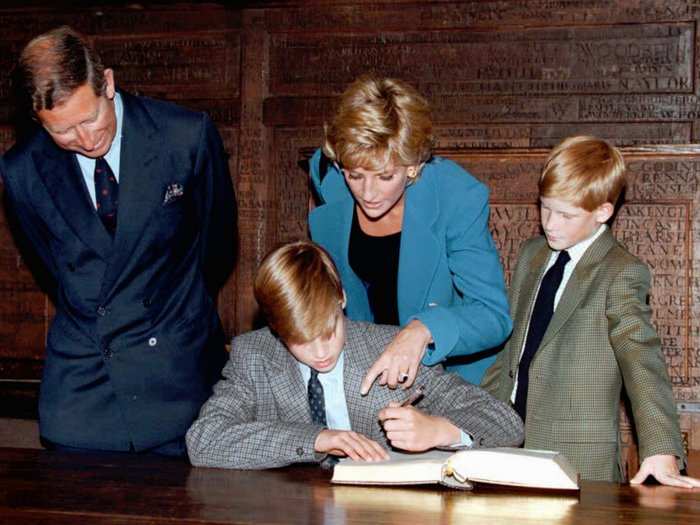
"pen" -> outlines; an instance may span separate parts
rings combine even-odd
[[[408,396],[401,402],[400,406],[403,407],[407,406],[412,405],[425,394],[425,385],[420,385]]]

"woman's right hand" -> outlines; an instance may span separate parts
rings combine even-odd
[[[380,385],[387,385],[391,388],[396,388],[399,384],[405,389],[413,385],[422,359],[428,344],[432,342],[432,336],[429,330],[421,321],[414,319],[398,333],[367,373],[361,385],[361,394],[365,396],[378,376]]]

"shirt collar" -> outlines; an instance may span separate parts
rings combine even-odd
[[[326,373],[318,373],[319,380],[323,383],[341,380],[343,376],[344,364],[344,349],[339,355],[336,365],[332,370]],[[311,370],[309,366],[299,361],[298,364],[305,382],[309,381]]]
[[[116,128],[115,135],[109,150],[105,156],[105,158],[111,167],[118,165],[119,156],[120,156],[123,122],[123,104],[120,93],[116,92],[114,99],[115,108]]]
[[[570,257],[570,262],[573,263],[572,266],[576,266],[576,265],[582,257],[586,251],[607,228],[607,224],[602,224],[594,234],[588,238],[567,249]],[[557,256],[561,252],[557,251],[553,253]]]

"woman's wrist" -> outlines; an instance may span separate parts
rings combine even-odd
[[[417,333],[421,335],[424,341],[424,347],[433,342],[432,335],[430,331],[426,325],[417,319],[413,319],[407,324],[406,328],[413,330]]]

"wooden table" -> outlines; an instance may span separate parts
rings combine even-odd
[[[591,523],[596,525],[631,524],[700,523],[700,490],[690,491],[658,486],[633,487],[585,481],[579,496],[550,495],[483,486],[472,492],[452,491],[438,487],[382,488],[336,486],[329,484],[329,473],[313,465],[266,471],[232,471],[191,467],[182,461],[158,457],[111,454],[73,454],[33,450],[0,448],[0,523],[24,524],[49,523],[79,525],[102,524],[192,524],[233,523],[386,524],[409,525],[428,523],[501,524]]]

